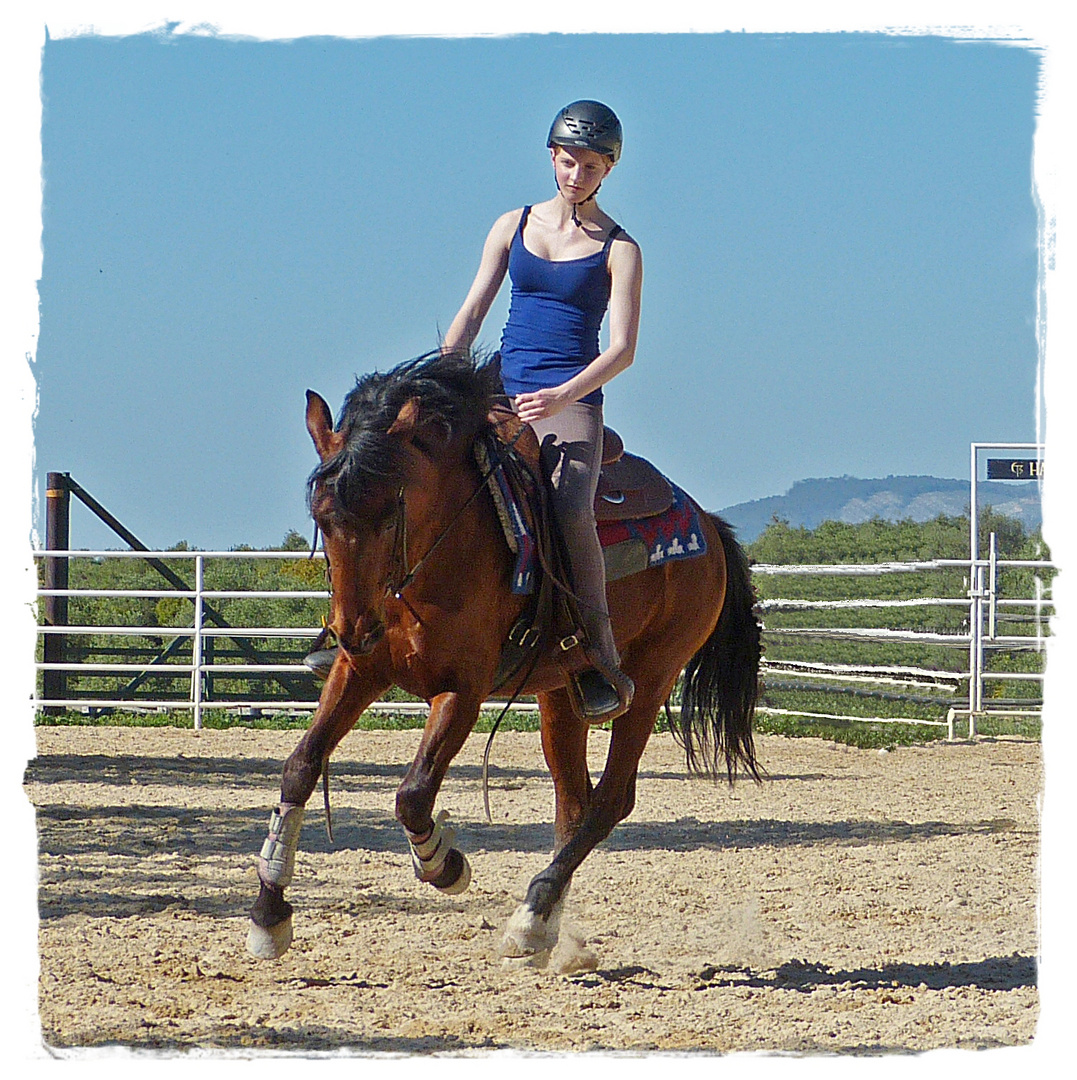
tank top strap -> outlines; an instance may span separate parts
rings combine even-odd
[[[518,224],[516,232],[522,241],[522,234],[532,205],[524,205]]]
[[[608,260],[610,249],[614,240],[624,231],[620,225],[614,224],[609,233],[602,249],[603,263],[608,269]]]

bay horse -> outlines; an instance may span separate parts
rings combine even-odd
[[[395,815],[405,831],[417,876],[449,896],[466,890],[472,873],[443,811],[434,819],[435,800],[450,764],[469,736],[494,685],[503,643],[527,602],[510,590],[513,562],[489,490],[471,448],[488,423],[492,399],[502,393],[496,367],[465,352],[437,352],[361,378],[347,397],[335,428],[327,402],[308,390],[306,424],[321,462],[308,479],[308,504],[324,543],[331,583],[331,630],[340,646],[312,721],[284,766],[279,798],[259,860],[260,892],[251,914],[247,946],[253,956],[276,959],[292,941],[292,907],[283,897],[292,876],[304,809],[334,750],[365,709],[394,685],[428,702],[430,708],[417,752],[396,793]],[[644,569],[608,585],[609,608],[622,666],[637,688],[629,711],[615,720],[601,780],[593,786],[587,766],[588,723],[577,718],[553,653],[540,656],[517,691],[538,696],[542,748],[554,783],[556,855],[532,881],[500,940],[501,955],[540,965],[556,943],[563,900],[575,869],[634,807],[638,764],[660,711],[684,671],[681,711],[666,711],[691,771],[734,779],[741,767],[758,781],[752,732],[761,648],[748,563],[728,524],[696,507],[706,543],[703,554]]]

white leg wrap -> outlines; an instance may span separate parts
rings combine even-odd
[[[263,845],[258,859],[258,874],[261,881],[268,885],[284,888],[291,883],[305,807],[283,803],[271,813],[268,836]]]
[[[423,882],[432,882],[440,876],[444,868],[446,860],[455,840],[455,828],[447,823],[449,816],[448,811],[442,810],[435,820],[430,836],[422,842],[415,842],[414,835],[406,830],[416,877]],[[465,870],[461,878],[463,885],[458,882],[444,891],[452,893],[463,892],[470,880],[470,871],[465,858]]]
[[[463,865],[459,878],[451,885],[447,886],[435,886],[439,891],[446,895],[457,895],[466,891],[470,885],[472,873],[468,858],[460,851],[460,855]]]

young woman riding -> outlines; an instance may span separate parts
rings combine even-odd
[[[598,206],[594,195],[621,155],[622,127],[613,111],[597,101],[581,100],[564,107],[554,120],[547,139],[558,192],[552,199],[508,212],[497,219],[485,242],[480,266],[469,293],[444,338],[442,350],[470,349],[507,272],[512,286],[510,311],[500,347],[503,385],[519,417],[532,425],[542,446],[544,464],[552,486],[554,509],[566,540],[591,667],[575,676],[575,697],[586,718],[596,721],[612,719],[626,711],[635,692],[631,679],[621,671],[607,607],[603,555],[597,535],[593,506],[601,463],[603,423],[603,386],[633,362],[639,323],[643,260],[638,245]],[[599,328],[609,308],[609,346],[600,351]]]

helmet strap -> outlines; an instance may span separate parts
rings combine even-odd
[[[583,224],[578,216],[577,209],[578,206],[594,200],[601,187],[601,182],[593,193],[580,203],[572,203],[572,222],[578,227],[582,228]],[[563,194],[558,186],[558,194]]]

